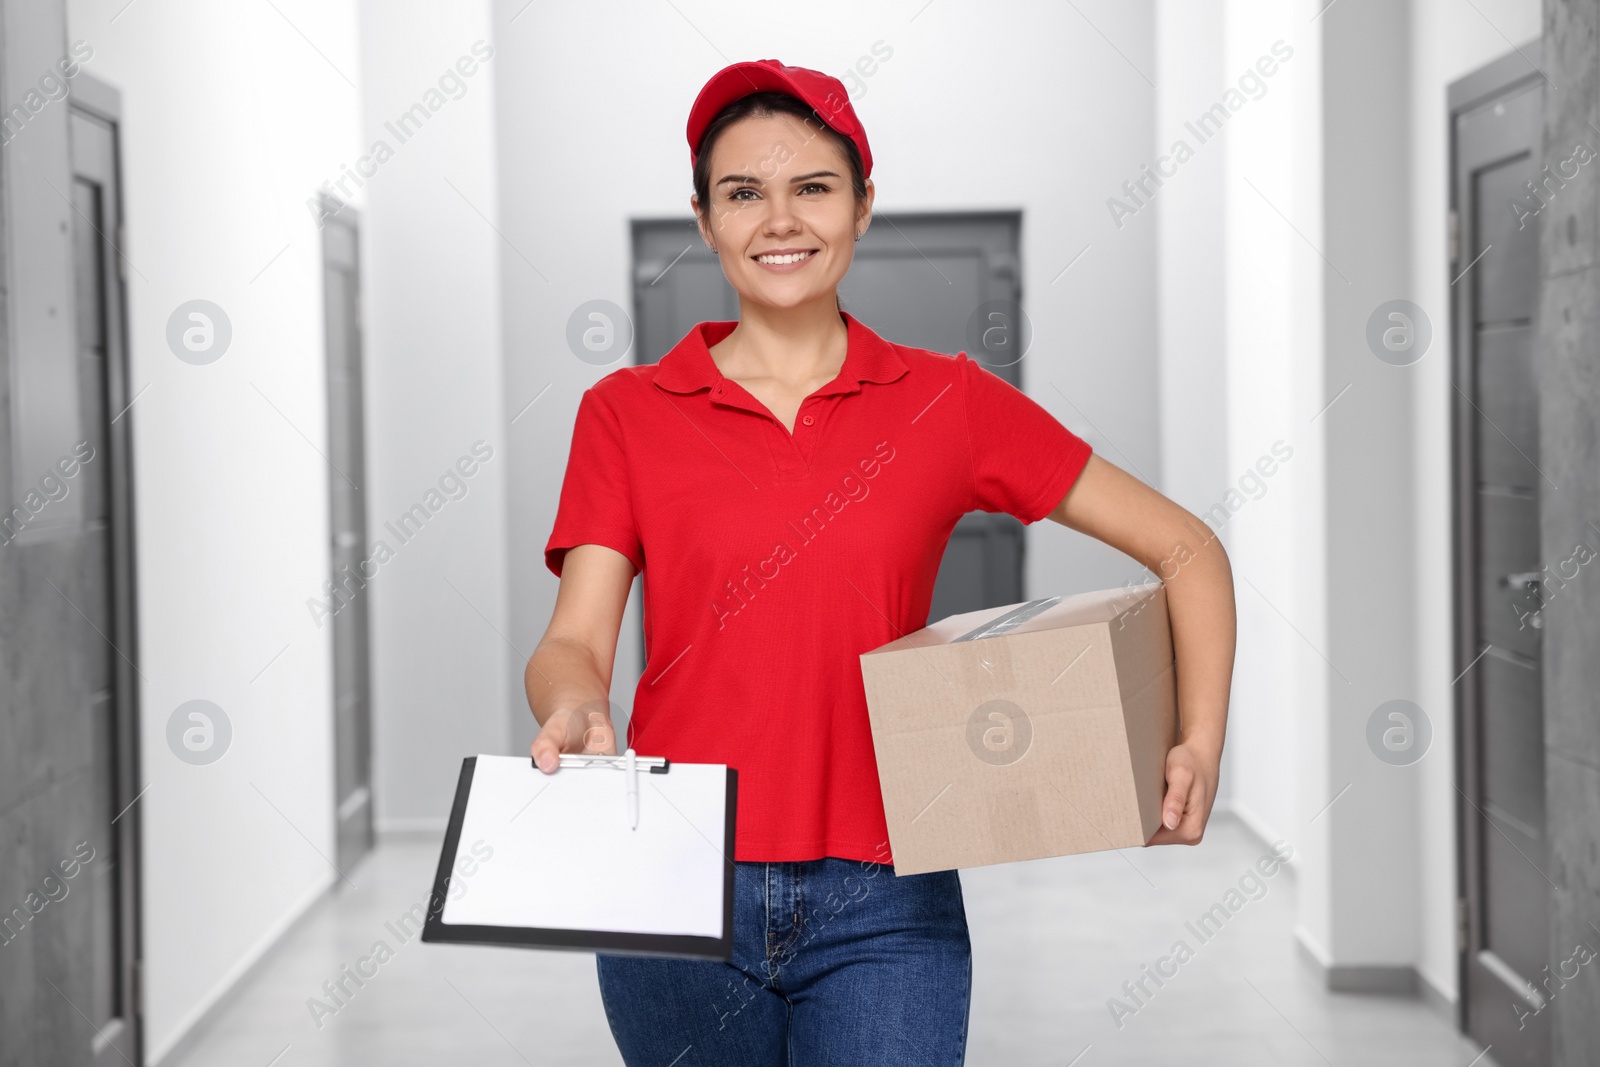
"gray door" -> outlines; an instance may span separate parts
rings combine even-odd
[[[82,465],[83,525],[77,547],[82,600],[73,606],[99,622],[84,636],[87,737],[91,745],[92,771],[82,785],[88,792],[91,840],[105,843],[82,872],[83,915],[91,972],[88,1002],[82,1007],[95,1027],[89,1041],[93,1063],[100,1067],[138,1056],[135,820],[130,808],[136,795],[136,730],[132,584],[133,577],[129,413],[123,294],[125,263],[114,242],[121,233],[117,96],[87,79],[76,84],[70,126],[73,179],[71,194],[76,359],[83,438],[103,462]]]
[[[1020,389],[1022,358],[1014,354],[1025,343],[1027,327],[1020,319],[1020,214],[1019,213],[877,214],[856,249],[854,263],[839,289],[843,308],[890,341],[947,353],[965,352]],[[726,280],[716,257],[706,249],[692,220],[636,221],[633,227],[636,363],[655,363],[699,321],[738,319],[738,296]],[[930,619],[1023,600],[1024,525],[1010,515],[974,512],[962,517],[951,537],[939,571],[930,612]]]
[[[359,287],[358,218],[354,208],[343,206],[324,221],[323,236],[329,431],[331,539],[330,556],[337,609],[332,617],[334,674],[337,841],[338,868],[346,870],[372,847],[369,604],[362,564],[368,544],[364,465],[363,379]]]
[[[56,127],[35,126],[27,158],[12,157],[6,180],[34,182],[55,200],[41,209],[49,225],[17,226],[17,190],[5,189],[8,264],[5,318],[18,322],[18,273],[65,266],[47,300],[60,333],[25,325],[8,334],[0,370],[52,419],[18,419],[18,392],[9,393],[0,463],[10,474],[0,541],[0,902],[0,1063],[79,1065],[141,1062],[138,975],[137,645],[134,632],[129,412],[119,208],[117,94],[80,73]]]
[[[1538,403],[1532,358],[1541,203],[1528,189],[1540,172],[1541,82],[1517,53],[1452,87],[1454,275],[1465,271],[1454,289],[1455,500],[1457,535],[1457,622],[1460,717],[1458,736],[1459,817],[1463,890],[1461,977],[1463,1025],[1505,1067],[1547,1063],[1550,1019],[1539,982],[1547,965],[1547,889],[1541,675],[1541,608],[1549,592],[1540,555],[1539,497],[1549,486],[1539,469]]]

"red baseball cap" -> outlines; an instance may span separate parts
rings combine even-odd
[[[697,157],[700,143],[706,129],[718,113],[730,103],[759,91],[780,91],[796,97],[809,105],[826,125],[850,139],[858,148],[862,160],[863,178],[871,175],[872,158],[865,131],[851,104],[847,90],[838,79],[812,69],[785,65],[774,59],[733,63],[714,74],[702,88],[691,108],[687,126],[692,167]]]

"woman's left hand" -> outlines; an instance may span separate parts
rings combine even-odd
[[[1163,824],[1146,844],[1199,844],[1213,804],[1219,775],[1220,750],[1205,749],[1190,743],[1180,742],[1168,752],[1165,772],[1166,792],[1162,807]]]

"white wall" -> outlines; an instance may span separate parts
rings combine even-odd
[[[1434,330],[1433,350],[1412,368],[1417,383],[1412,407],[1415,502],[1416,700],[1432,717],[1436,758],[1419,762],[1419,858],[1423,907],[1420,927],[1419,971],[1450,1000],[1457,996],[1453,909],[1456,892],[1455,812],[1458,800],[1449,755],[1454,750],[1452,616],[1449,407],[1452,396],[1448,355],[1452,341],[1448,283],[1456,274],[1447,261],[1448,149],[1446,94],[1448,84],[1541,35],[1541,2],[1529,0],[1412,0],[1410,106],[1416,118],[1412,125],[1410,163],[1412,298],[1429,314]]]
[[[853,100],[873,142],[879,211],[1022,209],[1025,301],[1035,327],[1024,375],[1032,395],[1111,460],[1157,482],[1161,465],[1154,351],[1155,213],[1143,210],[1117,228],[1105,203],[1153,157],[1153,18],[1150,3],[1052,2],[870,6],[834,0],[810,4],[801,20],[789,8],[743,7],[736,21],[708,2],[640,6],[611,2],[535,7],[512,23],[521,1],[498,4],[500,39],[502,223],[510,247],[503,249],[509,412],[541,397],[512,427],[512,643],[528,651],[547,625],[558,582],[542,565],[580,392],[614,367],[594,368],[569,355],[562,335],[567,316],[580,302],[599,297],[630,307],[628,218],[689,215],[690,171],[684,128],[690,103],[707,77],[731,61],[766,57],[841,74],[880,40],[894,51]],[[1049,522],[1030,533],[1028,588],[1034,591],[1105,587],[1133,577],[1140,569],[1117,554]],[[624,624],[612,697],[625,708],[632,704],[637,620],[630,615]],[[533,717],[524,713],[518,739],[532,739]],[[597,39],[604,49],[572,48],[571,42]]]
[[[1248,69],[1264,54],[1280,61],[1273,87],[1229,133],[1227,199],[1228,349],[1231,465],[1243,472],[1267,455],[1266,489],[1230,522],[1240,617],[1240,667],[1235,686],[1234,804],[1261,829],[1296,846],[1297,938],[1324,966],[1405,968],[1415,961],[1419,913],[1415,770],[1382,765],[1365,747],[1365,719],[1385,699],[1412,695],[1409,425],[1403,415],[1409,384],[1365,348],[1362,328],[1370,309],[1402,292],[1406,279],[1406,109],[1391,106],[1403,74],[1407,41],[1403,8],[1367,4],[1324,10],[1320,4],[1233,0],[1225,16],[1229,73]],[[1270,450],[1279,441],[1293,453],[1286,462]],[[1287,60],[1270,47],[1279,40],[1294,52]]]
[[[1331,9],[1316,23],[1322,37],[1322,283],[1324,326],[1321,402],[1329,406],[1319,423],[1326,445],[1326,642],[1318,648],[1328,661],[1325,755],[1333,791],[1349,788],[1325,816],[1330,905],[1324,913],[1302,912],[1301,940],[1328,962],[1339,965],[1409,966],[1416,959],[1419,910],[1417,848],[1418,767],[1392,767],[1375,758],[1364,733],[1371,714],[1389,698],[1414,699],[1412,465],[1395,460],[1413,452],[1408,410],[1414,385],[1407,372],[1380,361],[1365,342],[1365,326],[1374,309],[1409,289],[1409,111],[1403,105],[1409,38],[1405,9],[1368,3]]]
[[[495,78],[502,62],[487,2],[362,1],[363,151],[382,141],[393,153],[365,183],[364,286],[368,378],[369,534],[396,550],[373,583],[374,791],[379,828],[443,828],[463,756],[507,751],[513,708],[525,708],[519,676],[525,656],[507,644],[505,390],[500,315],[500,239],[493,229],[500,199],[495,161]],[[385,527],[419,503],[436,510],[418,533],[403,543]],[[403,141],[389,127],[418,102],[436,110]],[[448,480],[454,463],[472,455],[475,441],[493,453],[470,477]]]
[[[1288,669],[1297,682],[1293,701],[1285,709],[1294,719],[1292,757],[1295,779],[1291,795],[1262,798],[1284,805],[1275,811],[1278,835],[1294,834],[1297,905],[1296,938],[1305,946],[1305,929],[1319,921],[1331,907],[1328,806],[1344,783],[1335,784],[1327,756],[1329,710],[1328,689],[1333,673],[1320,650],[1327,647],[1329,624],[1327,604],[1327,442],[1325,432],[1329,398],[1324,379],[1326,321],[1323,262],[1309,250],[1323,247],[1327,229],[1321,208],[1326,185],[1322,87],[1325,63],[1318,21],[1303,1],[1297,7],[1305,28],[1296,36],[1299,42],[1289,119],[1290,184],[1293,195],[1287,208],[1306,247],[1284,266],[1290,278],[1291,325],[1287,337],[1293,355],[1287,401],[1310,416],[1297,457],[1303,461],[1290,484],[1290,537],[1297,558],[1287,611],[1301,640],[1292,646]]]
[[[1191,159],[1166,165],[1177,172],[1161,186],[1153,205],[1158,222],[1158,355],[1163,493],[1198,515],[1220,502],[1230,484],[1227,447],[1228,410],[1226,388],[1223,257],[1225,230],[1224,198],[1226,129],[1202,146],[1184,126],[1217,101],[1226,83],[1223,26],[1215,8],[1182,0],[1157,0],[1155,7],[1155,74],[1157,93],[1152,153],[1169,156],[1179,141],[1197,150]]]
[[[1279,212],[1296,218],[1303,202],[1294,182],[1295,102],[1308,78],[1304,24],[1289,17],[1282,3],[1228,3],[1223,19],[1222,84],[1211,98],[1239,106],[1222,134],[1226,156],[1224,187],[1228,423],[1225,486],[1218,516],[1233,563],[1239,635],[1230,745],[1233,808],[1269,840],[1283,839],[1298,847],[1301,834],[1284,818],[1291,810],[1296,769],[1293,724],[1306,648],[1292,627],[1304,624],[1296,582],[1304,573],[1301,545],[1292,534],[1294,487],[1305,482],[1316,429],[1295,392],[1292,288],[1295,266],[1310,252]]]
[[[156,1061],[228,984],[333,880],[330,645],[310,623],[304,599],[321,588],[328,566],[326,403],[319,230],[304,203],[311,190],[358,153],[359,70],[354,3],[284,0],[273,6],[173,1],[137,5],[79,0],[69,5],[69,34],[94,46],[87,72],[121,89],[130,348],[140,646],[144,945],[149,1056]],[[180,762],[167,747],[166,722],[177,705],[197,697],[218,703],[233,724],[232,744],[220,760],[204,767]],[[178,360],[166,344],[167,319],[177,306],[197,297],[220,304],[232,322],[232,345],[217,362],[198,367]]]

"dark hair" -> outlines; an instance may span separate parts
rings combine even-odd
[[[855,143],[826,124],[812,107],[790,94],[774,91],[764,91],[751,94],[734,101],[718,112],[703,134],[693,169],[693,184],[701,215],[708,215],[710,208],[710,165],[712,150],[719,135],[734,122],[753,115],[789,114],[813,122],[840,147],[847,160],[852,191],[858,204],[865,200],[867,195],[860,152]]]

